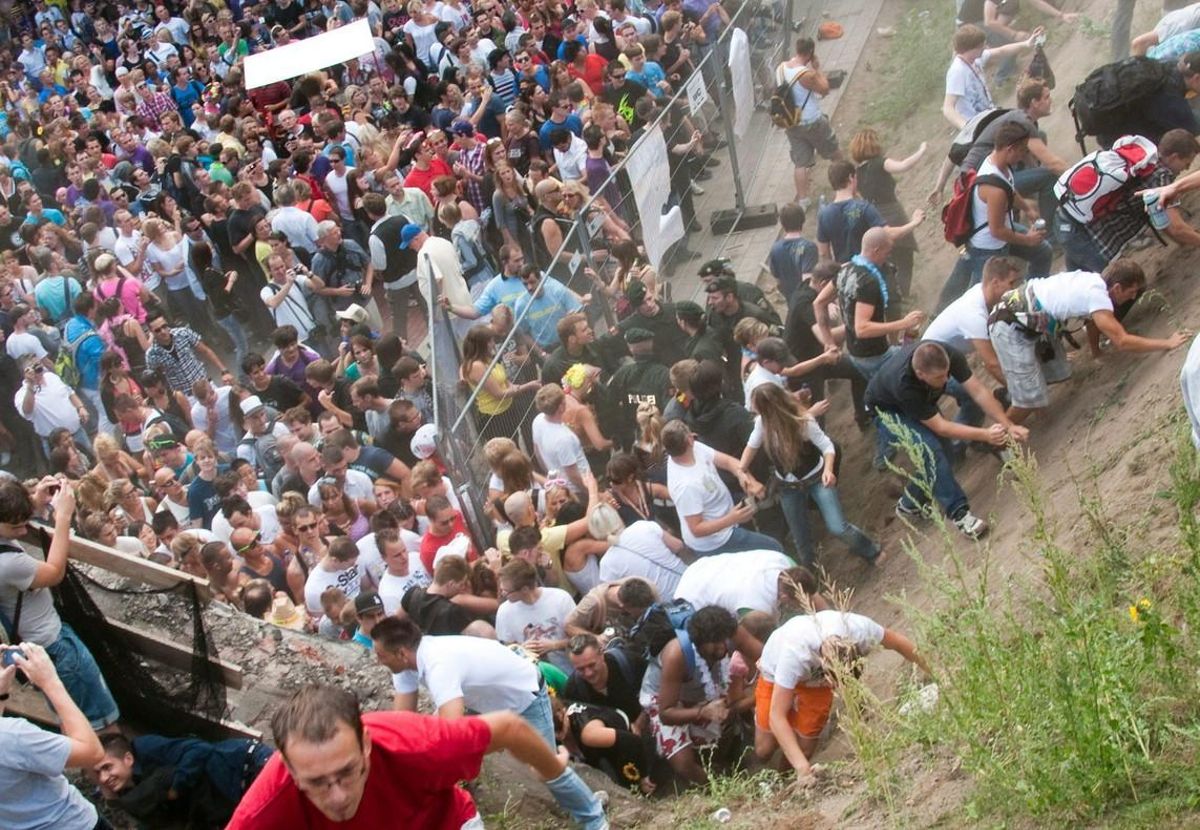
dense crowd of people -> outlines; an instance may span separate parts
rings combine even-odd
[[[847,552],[866,569],[883,567],[890,547],[877,518],[839,495],[845,448],[870,454],[878,475],[912,467],[894,513],[908,526],[940,513],[969,540],[987,534],[955,472],[1026,443],[1082,332],[1090,350],[1171,351],[1189,336],[1139,337],[1121,323],[1151,279],[1128,254],[1150,231],[1179,245],[1200,245],[1176,200],[1200,180],[1182,176],[1200,151],[1190,97],[1200,86],[1200,3],[1170,12],[1111,77],[1146,77],[1135,104],[1107,110],[1094,130],[1102,149],[1082,155],[1038,126],[1053,108],[1043,34],[1007,2],[960,2],[942,112],[958,132],[929,198],[959,254],[936,303],[918,301],[916,230],[927,212],[904,206],[896,188],[930,148],[893,158],[875,130],[861,129],[843,146],[821,104],[834,86],[806,36],[774,71],[796,188],[767,259],[782,305],[723,258],[700,263],[698,299],[669,300],[667,270],[649,264],[621,162],[651,123],[665,126],[672,194],[690,229],[720,142],[709,119],[674,98],[730,25],[732,5],[706,0],[411,0],[114,2],[34,0],[32,11],[11,9],[0,37],[8,58],[0,92],[0,566],[1,710],[19,670],[58,713],[59,736],[16,718],[0,718],[1,826],[73,828],[109,826],[61,772],[84,769],[103,798],[146,826],[296,827],[343,822],[453,828],[484,826],[460,780],[475,778],[485,752],[506,751],[533,767],[561,808],[586,830],[606,828],[605,802],[566,763],[574,758],[643,795],[705,783],[713,769],[770,764],[808,780],[840,686],[880,646],[932,673],[913,642],[863,615],[830,606],[820,561]],[[396,713],[362,713],[352,693],[309,687],[279,705],[271,724],[276,755],[257,741],[123,734],[121,712],[84,641],[57,613],[51,594],[68,570],[70,534],[207,580],[216,599],[266,623],[360,646],[392,674]],[[375,51],[307,76],[246,89],[244,58],[366,19]],[[450,325],[475,472],[450,464],[429,378],[427,332]],[[18,545],[33,521],[54,531],[44,561]],[[1070,25],[1077,16],[1033,0],[1033,13]],[[814,202],[816,163],[824,159],[830,195]],[[685,240],[669,253],[675,270],[694,257]],[[1018,76],[1009,109],[992,95]],[[435,716],[415,715],[423,689]],[[588,245],[574,236],[584,205]]]

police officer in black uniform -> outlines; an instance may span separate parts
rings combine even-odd
[[[678,325],[685,337],[683,348],[685,357],[699,361],[708,360],[723,364],[725,359],[725,351],[720,339],[708,330],[704,309],[697,303],[690,301],[682,301],[675,304],[675,308]]]
[[[655,353],[655,334],[649,330],[635,327],[625,332],[625,340],[633,357],[633,361],[624,365],[614,374],[608,387],[614,402],[623,409],[622,424],[629,425],[635,424],[638,407],[642,404],[650,404],[656,407],[660,413],[664,410],[669,399],[670,379],[668,368],[657,360]]]

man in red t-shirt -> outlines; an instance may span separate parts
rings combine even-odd
[[[452,506],[447,498],[441,495],[432,495],[426,501],[426,514],[430,525],[421,540],[420,558],[427,572],[433,574],[435,567],[435,558],[439,549],[449,544],[461,533],[468,539],[468,545],[465,552],[455,551],[456,555],[463,556],[469,563],[478,559],[478,554],[469,543],[470,536],[460,512]]]
[[[433,197],[432,184],[433,179],[443,176],[454,176],[453,172],[446,162],[435,155],[432,145],[426,137],[415,149],[411,168],[404,180],[404,186],[420,188],[432,201]]]
[[[457,782],[478,777],[484,754],[506,750],[548,782],[560,777],[566,768],[566,752],[558,756],[528,723],[510,711],[452,720],[406,712],[361,713],[354,694],[332,686],[308,686],[295,693],[272,717],[272,732],[279,751],[268,762],[242,800],[226,830],[317,830],[342,826],[416,828],[423,830],[471,830],[484,827],[471,797]]]

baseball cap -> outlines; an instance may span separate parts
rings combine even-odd
[[[735,272],[729,259],[724,257],[711,259],[704,263],[700,268],[698,274],[701,277],[724,275],[734,276]]]
[[[465,120],[456,120],[451,126],[451,131],[454,136],[474,136],[476,131],[474,126],[469,122]]]
[[[413,455],[422,460],[426,460],[435,454],[437,450],[436,442],[438,434],[436,424],[424,424],[413,435],[410,445]]]
[[[422,231],[421,226],[411,223],[405,225],[401,230],[399,248],[403,250],[408,249],[412,242]]]
[[[243,415],[248,416],[264,408],[266,406],[258,395],[251,395],[240,402],[240,408]]]
[[[346,308],[336,313],[337,318],[343,320],[349,320],[358,324],[364,324],[368,322],[369,318],[368,312],[359,304],[352,304]]]
[[[644,283],[640,280],[632,280],[626,285],[625,295],[630,304],[635,307],[640,306],[644,301],[647,295],[647,290]]]
[[[731,276],[723,275],[718,277],[708,284],[706,291],[709,293],[722,293],[729,292],[736,293],[737,287],[737,281]]]
[[[365,614],[378,613],[386,613],[386,609],[383,602],[377,593],[374,592],[360,593],[354,600],[355,612],[360,617]]]
[[[128,68],[124,66],[120,66],[115,70],[115,75],[118,79],[126,76],[131,72]]]
[[[627,343],[632,344],[640,343],[652,340],[655,335],[647,329],[636,327],[626,330],[624,337]]]

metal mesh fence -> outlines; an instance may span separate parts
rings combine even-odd
[[[595,331],[608,331],[621,315],[624,285],[631,271],[622,241],[644,249],[665,300],[701,299],[703,284],[679,266],[695,260],[695,240],[708,233],[722,251],[748,209],[747,198],[759,177],[780,175],[765,166],[769,144],[785,140],[770,124],[766,109],[775,88],[775,67],[792,52],[794,1],[749,0],[739,5],[726,2],[730,20],[707,44],[692,51],[693,72],[675,82],[673,91],[654,96],[654,109],[631,133],[623,156],[595,192],[565,199],[559,224],[564,239],[543,274],[539,292],[554,278],[576,294]],[[533,458],[528,429],[536,413],[531,392],[516,397],[504,413],[484,416],[477,404],[483,381],[471,387],[461,381],[459,338],[445,312],[435,307],[432,330],[433,376],[438,398],[437,421],[444,461],[475,515],[466,517],[480,539],[491,540],[492,528],[483,511],[490,475],[481,451],[488,439],[502,435],[519,441]],[[497,364],[503,365],[509,383],[518,384],[540,377],[539,361],[518,348],[516,331],[527,323],[528,305],[501,338],[483,377],[488,378]],[[646,191],[645,178],[649,152],[660,136],[668,154],[663,211],[656,227],[647,226]],[[678,241],[669,238],[681,224],[684,232]]]

